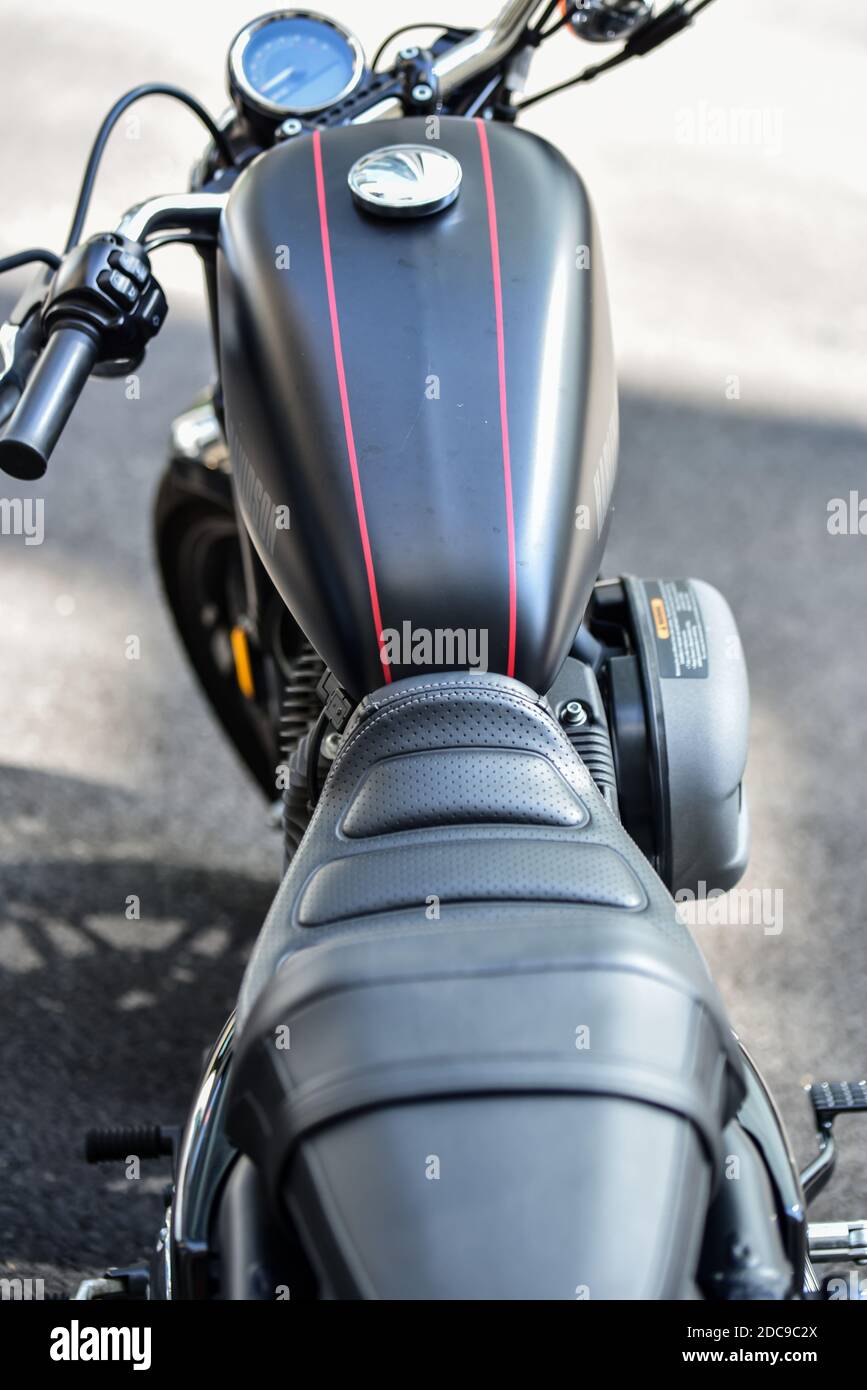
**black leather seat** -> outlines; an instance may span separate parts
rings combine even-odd
[[[327,1295],[375,1297],[566,1297],[588,1284],[594,1297],[690,1297],[709,1197],[721,1167],[721,1134],[743,1094],[739,1054],[706,968],[668,893],[610,811],[542,698],[505,676],[451,674],[401,682],[367,698],[354,716],[306,835],[280,889],[244,977],[238,1008],[240,1038],[231,1091],[230,1134],[290,1208]]]

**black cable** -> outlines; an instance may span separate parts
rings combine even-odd
[[[551,37],[564,27],[570,23],[571,16],[568,13],[563,15],[545,31],[539,35],[540,41],[545,41]]]
[[[375,71],[383,54],[387,48],[395,39],[408,32],[432,28],[440,29],[444,32],[461,32],[469,35],[473,30],[459,30],[456,25],[433,22],[424,22],[403,25],[387,36],[380,45],[375,54],[371,64],[371,69]],[[550,0],[534,29],[529,32],[539,33],[542,26],[551,14],[558,6],[560,0]]]
[[[636,56],[643,56],[691,24],[695,16],[710,4],[713,0],[698,0],[698,4],[692,9],[687,9],[687,0],[674,0],[666,9],[642,25],[618,53],[601,63],[587,68],[575,76],[529,97],[515,105],[515,111],[521,111],[551,96],[581,83],[591,81],[599,75],[614,68]]]
[[[550,16],[559,6],[560,0],[550,0],[535,26],[530,31],[540,37],[543,37],[542,30],[544,25]]]
[[[435,22],[428,22],[424,23],[413,23],[404,25],[395,30],[384,39],[377,50],[371,64],[371,71],[376,71],[379,62],[385,51],[392,42],[403,34],[412,31],[428,29],[438,29],[447,32],[456,28],[452,25]]]
[[[79,242],[87,213],[100,161],[109,137],[120,116],[134,103],[144,97],[152,95],[163,95],[179,101],[190,109],[206,128],[225,161],[230,165],[234,164],[234,157],[227,140],[205,108],[192,96],[181,89],[167,84],[147,83],[131,90],[118,100],[105,117],[94,141],[85,170],[71,227],[65,250],[69,251]]]
[[[60,257],[51,251],[41,248],[33,248],[28,250],[15,253],[7,257],[0,259],[0,274],[36,262],[44,263],[53,270],[57,269],[60,264]]]
[[[572,78],[561,82],[515,104],[514,110],[522,111],[551,96],[581,83],[591,81],[600,74],[617,66],[631,58],[633,54],[624,49],[604,62],[588,68]]]
[[[460,113],[464,118],[469,119],[473,118],[489,99],[503,80],[502,73],[496,73],[485,86],[475,95],[469,104]]]

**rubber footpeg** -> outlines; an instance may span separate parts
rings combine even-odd
[[[145,1125],[103,1129],[88,1130],[85,1139],[85,1157],[88,1164],[110,1161],[121,1161],[132,1155],[141,1158],[157,1158],[172,1154],[173,1140],[171,1132],[164,1130],[159,1125]]]
[[[816,1082],[809,1087],[810,1100],[817,1115],[832,1117],[842,1114],[867,1111],[867,1080],[852,1082]]]

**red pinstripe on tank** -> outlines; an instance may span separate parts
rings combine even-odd
[[[350,409],[334,281],[321,148],[321,132],[317,129],[313,134],[313,154],[323,258],[333,346],[348,458],[352,480],[355,503],[377,645],[385,683],[391,683],[392,678],[390,667],[383,654],[382,633],[383,629],[372,554],[367,525]]]
[[[508,550],[509,600],[507,675],[513,677],[515,672],[517,583],[516,576],[516,551],[509,434],[502,289],[495,195],[486,126],[482,119],[476,118],[475,123],[479,139],[486,199],[491,257],[497,345],[500,420]]]

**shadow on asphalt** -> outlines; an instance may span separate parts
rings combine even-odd
[[[146,851],[136,859],[64,852],[72,827],[65,810],[81,798],[109,818],[119,793],[69,779],[4,768],[0,776],[17,784],[23,818],[38,803],[42,814],[38,838],[44,849],[1,868],[4,952],[0,961],[0,1016],[4,1021],[2,1080],[3,1143],[0,1188],[0,1265],[47,1278],[47,1289],[69,1288],[74,1274],[132,1260],[149,1247],[161,1221],[160,1189],[169,1176],[165,1165],[143,1163],[143,1182],[127,1181],[122,1164],[89,1168],[82,1159],[84,1131],[90,1127],[142,1122],[181,1123],[187,1112],[205,1052],[232,1007],[246,953],[268,909],[274,885],[233,872],[148,861]],[[140,900],[141,920],[126,920],[125,906],[133,885]]]

